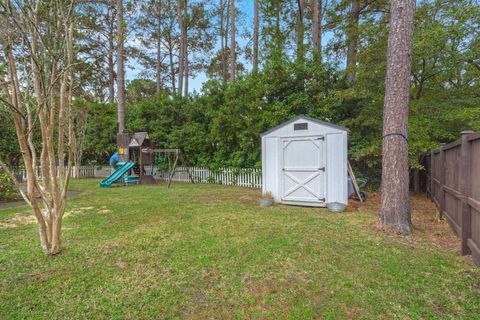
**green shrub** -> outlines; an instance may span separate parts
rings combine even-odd
[[[0,198],[6,197],[6,196],[14,194],[16,191],[14,187],[14,183],[10,175],[5,172],[0,171]]]

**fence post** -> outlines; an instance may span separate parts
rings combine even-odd
[[[471,178],[471,144],[468,139],[469,134],[473,133],[473,131],[463,131],[461,134],[461,162],[460,185],[459,185],[462,196],[461,201],[462,206],[461,221],[461,255],[468,255],[472,253],[468,245],[468,241],[471,237],[471,209],[468,203],[468,200],[471,196]]]
[[[444,190],[445,182],[445,157],[444,144],[443,142],[440,146],[439,159],[439,179],[438,177],[439,183],[439,187],[440,193],[438,201],[440,206],[439,209],[440,213],[439,218],[442,219],[443,217],[443,213],[445,210],[445,188]]]

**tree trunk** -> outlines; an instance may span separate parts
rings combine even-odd
[[[184,97],[188,97],[189,83],[189,62],[188,57],[187,44],[185,44],[185,49],[186,53],[185,58],[185,78],[184,93]]]
[[[409,234],[412,230],[409,201],[409,184],[407,132],[411,60],[412,42],[415,7],[415,0],[391,0],[391,15],[387,54],[387,73],[385,87],[384,118],[383,129],[383,153],[381,207],[381,221],[384,226],[395,225],[401,234]]]
[[[183,17],[184,17],[183,26],[184,30],[183,31],[183,35],[184,35],[182,39],[183,43],[184,57],[185,81],[184,90],[184,96],[188,98],[188,93],[189,73],[189,69],[188,48],[188,26],[186,25],[187,17],[187,0],[184,0]]]
[[[73,137],[72,145],[74,166],[75,168],[75,177],[80,179],[80,169],[82,161],[84,146],[87,125],[88,119],[88,109],[85,107],[76,107],[74,115],[75,120],[74,121],[74,127],[75,133]]]
[[[108,61],[108,91],[109,95],[108,98],[108,102],[112,104],[115,102],[115,88],[114,90],[115,82],[114,60],[113,56],[114,54],[114,34],[111,32],[109,35],[109,40]]]
[[[156,56],[156,92],[160,94],[161,88],[161,0],[158,0],[157,5],[157,46],[156,51],[157,49]]]
[[[230,0],[230,4],[231,26],[231,36],[230,57],[230,62],[231,66],[230,75],[230,82],[234,83],[236,76],[236,31],[235,20],[236,16],[235,7],[235,0]]]
[[[297,61],[301,64],[303,64],[304,60],[304,24],[303,20],[304,14],[304,0],[297,0],[297,7],[296,30],[296,37],[297,35],[296,44],[296,55]]]
[[[259,5],[258,0],[255,0],[254,5],[254,25],[253,46],[253,71],[256,72],[258,71],[259,57]]]
[[[225,20],[224,9],[225,11],[225,4],[224,0],[220,0],[219,16],[220,28],[219,34],[220,38],[220,42],[221,48],[220,47],[221,61],[221,76],[224,81],[225,77],[225,71],[223,66],[225,62],[225,48],[226,44],[224,42],[224,38],[225,30],[224,26]]]
[[[321,0],[312,0],[312,7],[313,5],[312,12],[312,46],[314,53],[315,54],[320,57],[321,55],[321,18],[320,14],[321,8]]]
[[[229,40],[230,18],[230,0],[225,0],[226,11],[225,24],[225,31],[224,36],[225,50],[223,54],[222,55],[222,66],[223,80],[225,81],[229,80],[228,72],[229,66],[228,60],[227,53],[230,49],[228,40]]]
[[[176,84],[175,77],[176,75],[174,65],[173,48],[173,44],[171,36],[169,36],[168,41],[169,58],[170,70],[170,74],[172,89],[172,93],[175,94],[176,92]]]
[[[183,8],[184,0],[178,0],[177,14],[178,14],[180,33],[181,31],[180,40],[180,44],[178,64],[179,64],[178,73],[178,91],[177,91],[179,96],[182,96],[183,90],[184,65],[185,56],[184,45],[184,40],[185,36],[184,31],[184,25],[185,23],[183,15]]]
[[[80,168],[81,166],[81,161],[83,153],[83,150],[80,151],[75,153],[74,158],[74,165],[75,171],[74,178],[80,178],[81,172]]]
[[[349,18],[348,28],[347,33],[347,82],[351,84],[354,82],[356,76],[357,52],[358,48],[359,32],[359,20],[361,9],[361,4],[356,0],[351,0],[351,10]]]
[[[274,3],[275,11],[274,15],[275,27],[275,47],[278,51],[279,52],[283,50],[284,42],[283,38],[281,31],[281,4],[278,0]]]
[[[110,8],[107,14],[108,20],[108,58],[107,56],[108,64],[108,102],[112,104],[115,102],[115,82],[114,57],[115,45],[114,41],[115,33],[115,12],[114,8]]]
[[[123,0],[116,0],[117,17],[116,21],[117,29],[117,36],[118,40],[117,51],[117,91],[118,107],[117,105],[118,113],[118,132],[121,133],[125,130],[125,83],[124,76],[125,78],[124,59],[124,31],[123,8]]]

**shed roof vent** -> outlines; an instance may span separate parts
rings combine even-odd
[[[295,131],[300,130],[308,130],[308,123],[306,122],[304,123],[295,123],[294,125],[294,129]]]

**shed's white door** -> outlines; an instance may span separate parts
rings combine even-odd
[[[315,136],[313,137],[292,138],[282,139],[282,153],[281,151],[283,165],[281,177],[280,181],[283,201],[321,202],[325,202],[325,171],[323,151],[324,149],[324,136]]]

